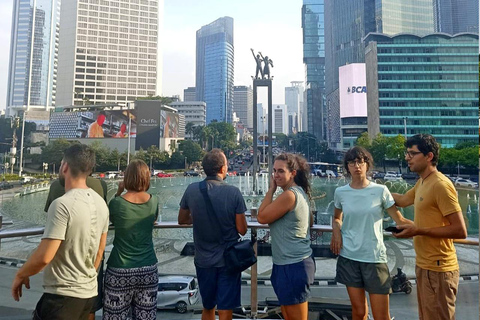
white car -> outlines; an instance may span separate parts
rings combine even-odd
[[[397,174],[392,173],[389,173],[385,174],[385,175],[383,179],[386,181],[393,181],[402,180],[402,178],[397,176]]]
[[[478,183],[472,181],[468,179],[459,178],[454,181],[455,186],[466,187],[478,188]]]
[[[189,276],[160,276],[158,284],[157,305],[157,309],[175,309],[180,313],[184,313],[188,311],[188,307],[195,304],[199,301],[199,292],[196,278]]]

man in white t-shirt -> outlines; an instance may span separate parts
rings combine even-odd
[[[22,295],[22,285],[29,289],[29,277],[38,273],[44,269],[44,292],[34,311],[34,319],[47,319],[51,320],[62,319],[87,319],[97,292],[97,269],[100,263],[105,247],[108,228],[108,208],[103,198],[86,185],[86,178],[91,172],[95,164],[95,152],[85,145],[75,144],[66,150],[60,168],[59,176],[65,187],[66,194],[52,202],[48,210],[48,215],[44,233],[38,247],[16,275],[12,285],[12,296],[17,302]]]

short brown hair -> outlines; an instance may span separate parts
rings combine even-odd
[[[139,192],[148,190],[150,186],[150,171],[148,167],[145,162],[139,159],[136,159],[131,161],[125,171],[124,180],[125,189],[131,191],[135,191]]]
[[[349,161],[360,160],[364,160],[367,166],[367,171],[369,171],[374,166],[373,159],[372,155],[364,148],[359,146],[354,146],[347,151],[344,157],[343,165],[347,176],[351,173],[349,173],[348,163]]]
[[[92,148],[86,145],[82,144],[75,143],[65,150],[64,154],[63,161],[67,163],[71,171],[71,175],[74,177],[85,176],[85,177],[91,174],[95,165],[96,161],[95,152]]]
[[[222,167],[226,164],[225,161],[224,154],[222,150],[217,148],[214,148],[203,157],[202,164],[203,168],[207,176],[216,176],[220,171]]]

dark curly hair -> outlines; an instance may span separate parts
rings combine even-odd
[[[275,158],[275,160],[286,161],[289,171],[297,170],[297,173],[294,178],[294,182],[303,189],[307,196],[311,199],[310,171],[310,168],[305,158],[301,156],[295,154],[289,153],[282,153]]]
[[[363,160],[366,162],[367,166],[367,171],[371,168],[372,168],[374,164],[372,155],[364,148],[359,146],[355,146],[355,147],[350,148],[346,153],[344,157],[343,163],[346,174],[346,175],[350,175],[348,164],[349,161],[359,160]]]
[[[419,151],[424,155],[426,155],[431,151],[433,155],[432,162],[431,160],[432,165],[436,166],[438,161],[439,155],[440,146],[436,140],[432,135],[428,134],[417,134],[407,139],[407,140],[404,144],[406,148],[411,148],[415,145],[417,146]]]

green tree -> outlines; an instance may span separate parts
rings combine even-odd
[[[286,150],[288,150],[289,146],[289,137],[286,135],[282,133],[277,133],[275,134],[277,146]]]
[[[162,105],[167,105],[173,102],[173,100],[171,97],[167,97],[148,95],[150,96],[144,97],[138,97],[137,100],[160,100],[160,101]]]
[[[170,168],[175,169],[179,169],[184,168],[185,160],[185,156],[180,153],[180,151],[176,151],[172,153],[170,164]]]
[[[147,153],[143,148],[140,148],[138,151],[137,150],[133,156],[133,159],[138,159],[142,160],[147,163],[149,161]]]
[[[179,150],[187,159],[187,163],[190,164],[196,161],[200,161],[203,157],[203,151],[201,147],[198,143],[196,143],[191,140],[184,140],[179,142]]]
[[[72,142],[68,141],[65,139],[58,139],[52,141],[46,146],[42,148],[42,153],[41,155],[42,161],[51,164],[55,164],[58,169],[63,158],[65,150],[72,145]]]
[[[356,146],[359,146],[364,148],[370,151],[372,146],[372,142],[369,137],[368,134],[369,133],[365,131],[358,137],[355,143]]]

